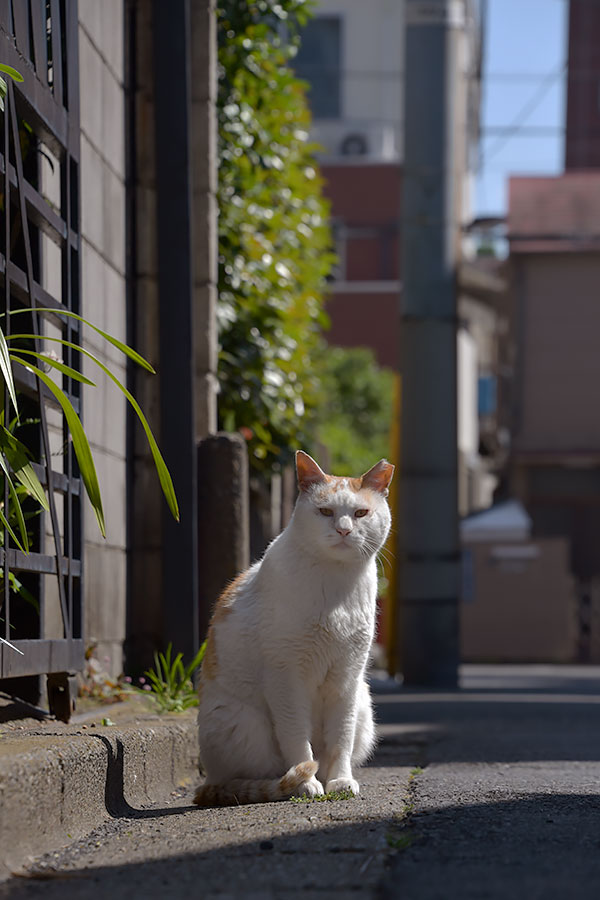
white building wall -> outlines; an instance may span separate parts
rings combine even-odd
[[[318,0],[315,16],[339,16],[341,23],[341,117],[336,119],[318,119],[314,120],[313,135],[324,148],[326,157],[339,156],[342,141],[350,134],[361,134],[366,137],[369,147],[367,159],[401,163],[403,158],[405,0]],[[460,191],[462,218],[470,216],[472,192],[471,180],[467,175],[476,160],[470,159],[467,135],[472,125],[469,112],[478,90],[474,79],[479,51],[475,0],[464,0],[463,13],[460,20],[464,22],[459,57],[459,84],[456,100],[457,132],[460,136],[458,151],[459,156],[457,168],[462,176]]]
[[[349,134],[366,134],[373,156],[390,161],[401,160],[401,129],[403,94],[404,0],[320,0],[315,15],[339,15],[341,19],[342,43],[342,119],[320,119],[314,122],[314,136],[324,147],[327,155],[337,155],[342,140]]]

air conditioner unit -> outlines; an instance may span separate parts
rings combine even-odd
[[[317,143],[321,145],[323,154],[327,156],[337,156],[349,159],[366,159],[373,162],[384,161],[393,162],[399,160],[399,143],[398,127],[389,122],[372,122],[360,120],[346,121],[342,120],[332,121],[317,120],[313,123],[312,136]]]
[[[343,156],[366,157],[374,161],[392,161],[398,158],[397,139],[394,126],[386,123],[369,123],[362,127],[357,123],[358,127],[348,128],[341,132],[337,148],[339,154]]]
[[[346,156],[366,156],[369,152],[369,142],[366,134],[358,132],[354,132],[346,135],[341,141],[339,147],[340,154]]]

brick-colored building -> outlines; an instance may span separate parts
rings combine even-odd
[[[565,165],[566,171],[600,168],[600,4],[589,0],[569,0],[569,25]]]

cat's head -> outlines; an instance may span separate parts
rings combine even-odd
[[[385,460],[381,460],[362,476],[357,478],[342,477],[325,474],[314,460],[303,451],[298,451],[296,456],[299,496],[294,517],[297,525],[302,529],[302,538],[306,547],[318,555],[341,561],[366,560],[374,555],[384,543],[390,529],[391,517],[387,501],[388,489],[395,467]]]

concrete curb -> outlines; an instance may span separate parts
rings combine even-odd
[[[93,732],[78,724],[64,726],[52,721],[19,726],[20,732],[0,733],[0,879],[4,879],[27,863],[31,857],[55,850],[86,834],[108,818],[119,816],[165,797],[176,788],[191,781],[197,771],[197,735],[195,710],[184,714],[123,718],[114,726],[93,726]]]

